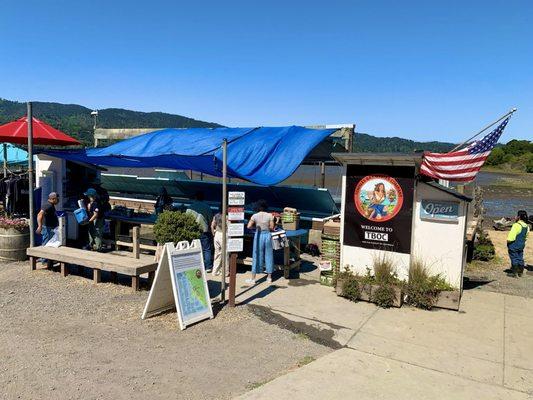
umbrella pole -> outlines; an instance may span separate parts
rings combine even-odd
[[[222,172],[223,176],[222,187],[222,253],[222,257],[221,264],[222,262],[221,295],[221,304],[225,303],[226,278],[226,274],[227,266],[226,262],[227,252],[227,229],[226,225],[227,213],[227,139],[224,139],[222,144],[223,160],[223,168]]]
[[[29,185],[29,219],[30,241],[30,247],[34,247],[35,245],[34,213],[34,206],[33,202],[34,194],[33,162],[33,138],[32,103],[28,101],[27,106],[27,113],[28,139],[28,163]]]

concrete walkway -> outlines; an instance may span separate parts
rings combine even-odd
[[[240,397],[242,399],[349,399],[526,399],[533,394],[533,299],[529,299],[478,290],[465,291],[460,312],[437,310],[431,312],[405,307],[398,309],[380,309],[369,303],[353,303],[336,296],[331,289],[317,283],[315,271],[293,280],[279,279],[269,286],[264,281],[251,289],[241,285],[237,300],[244,304],[250,304],[279,323],[308,334],[310,338],[329,345],[338,350],[295,371],[274,380]],[[245,277],[239,274],[239,283]]]

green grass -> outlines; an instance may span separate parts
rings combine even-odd
[[[304,357],[298,361],[297,365],[298,367],[302,367],[316,360],[315,359],[315,358],[311,356],[306,356]]]
[[[308,340],[310,339],[308,334],[301,332],[295,335],[294,334],[294,339],[301,340]]]
[[[269,380],[265,380],[265,381],[254,382],[247,385],[246,384],[246,389],[251,391],[252,390],[259,388],[269,382]]]

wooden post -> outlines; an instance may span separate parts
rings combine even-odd
[[[121,221],[119,220],[115,220],[115,250],[119,250],[119,246],[116,244],[119,240],[119,236],[121,231]]]
[[[136,291],[138,291],[140,286],[140,277],[138,276],[132,276],[132,288]]]
[[[140,233],[140,227],[136,226],[132,228],[132,234],[133,250],[133,254],[134,258],[139,259],[140,257],[140,237],[139,239]]]
[[[60,265],[61,275],[64,277],[68,276],[69,272],[69,269],[68,264],[61,262]]]
[[[31,256],[29,257],[30,261],[31,271],[36,270],[36,259],[37,261],[36,257],[33,257]]]
[[[94,268],[96,269],[93,269],[93,280],[95,284],[100,283],[101,281],[101,271],[102,270]]]
[[[325,188],[325,162],[321,162],[320,167],[321,165],[321,188]]]
[[[229,285],[229,294],[228,303],[229,307],[235,307],[236,285],[236,277],[237,257],[237,253],[231,253],[229,263],[230,261],[230,267],[229,265],[230,270]]]

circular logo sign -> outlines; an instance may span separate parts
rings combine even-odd
[[[354,191],[354,203],[357,210],[360,214],[369,220],[376,222],[382,222],[387,221],[395,217],[401,209],[403,202],[403,193],[401,187],[395,179],[386,175],[369,175],[360,180]]]

